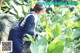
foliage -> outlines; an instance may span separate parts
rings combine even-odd
[[[54,12],[52,12],[48,14],[44,14],[40,19],[40,21],[38,25],[37,26],[38,29],[40,26],[40,24],[42,28],[39,28],[43,31],[46,32],[46,35],[43,36],[39,39],[33,40],[35,39],[30,36],[28,36],[31,41],[32,42],[30,46],[31,52],[32,53],[70,53],[75,52],[73,53],[78,53],[78,52],[80,49],[80,23],[79,25],[80,21],[80,1],[78,1],[78,5],[68,5],[56,6],[52,5],[54,6],[48,6],[51,7]],[[11,1],[5,0],[3,6],[2,4],[2,8],[3,12],[12,14],[13,15],[20,20],[22,16],[23,17],[27,15],[25,14],[28,14],[29,10],[36,2],[32,1],[34,0],[30,1],[24,0],[25,1],[21,0],[9,0]],[[70,11],[71,6],[72,7],[74,7],[74,11]]]

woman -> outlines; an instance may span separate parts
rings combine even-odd
[[[43,14],[44,10],[44,7],[42,5],[36,4],[33,9],[31,9],[32,12],[20,21],[18,25],[12,29],[11,30],[9,35],[8,40],[12,40],[13,42],[13,49],[12,53],[22,53],[23,43],[23,38],[26,33],[32,36],[34,36],[34,34],[37,38],[38,34],[35,34],[33,29],[33,32],[32,30],[35,26],[36,22],[38,21],[38,17],[39,17]]]

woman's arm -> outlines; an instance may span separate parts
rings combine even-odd
[[[31,29],[35,27],[35,21],[34,23],[35,20],[33,15],[29,15],[31,16],[27,16],[29,17],[27,18],[24,26],[27,34],[34,36],[32,35],[34,35],[38,36],[39,35],[34,33],[34,30]]]

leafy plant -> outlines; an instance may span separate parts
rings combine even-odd
[[[52,8],[52,12],[51,12],[48,14],[44,14],[40,19],[39,25],[37,25],[37,27],[35,29],[39,28],[42,31],[46,32],[46,35],[41,34],[44,35],[39,39],[34,40],[34,38],[32,38],[32,37],[28,35],[29,38],[32,43],[31,43],[30,47],[31,53],[70,53],[74,52],[75,53],[79,53],[80,51],[79,52],[80,48],[80,1],[78,1],[78,5],[73,6],[67,5],[57,6],[53,5],[52,7],[50,6],[48,6]],[[5,0],[2,6],[2,9],[4,13],[9,13],[13,15],[18,19],[20,20],[20,19],[28,14],[29,10],[36,2],[33,0],[29,1],[25,0],[9,0],[11,1]],[[72,11],[68,10],[72,7],[74,7],[74,10]],[[37,1],[39,0],[35,0]]]

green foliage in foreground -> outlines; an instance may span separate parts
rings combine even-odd
[[[49,44],[48,49],[48,53],[62,53],[62,52],[64,48],[64,40],[61,40],[61,39],[57,37]]]

